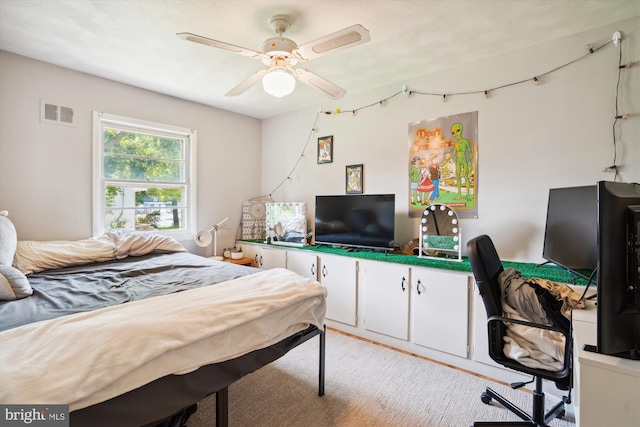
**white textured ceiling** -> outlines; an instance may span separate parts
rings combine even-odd
[[[285,35],[300,45],[355,24],[360,24],[370,31],[371,39],[369,43],[325,55],[303,64],[305,68],[346,89],[348,93],[356,93],[421,76],[435,71],[486,58],[617,22],[640,15],[640,0],[444,0],[386,1],[364,0],[327,1],[295,1],[115,0],[0,0],[0,49],[109,79],[185,99],[260,118],[325,103],[329,98],[305,85],[299,84],[293,94],[281,99],[270,97],[257,85],[238,97],[224,97],[227,91],[265,65],[260,61],[180,39],[175,34],[179,32],[189,32],[259,51],[264,40],[275,35],[267,22],[274,14],[290,14],[294,21]]]

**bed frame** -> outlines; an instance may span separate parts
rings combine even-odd
[[[292,349],[314,337],[319,334],[319,375],[318,396],[324,396],[326,326],[321,330],[313,325],[306,329],[290,336],[271,346],[251,352],[231,360],[204,366],[192,372],[182,375],[171,375],[163,377],[134,390],[106,401],[70,413],[70,426],[110,427],[115,426],[155,426],[181,412],[210,395],[216,392],[216,427],[228,427],[228,387],[245,375],[255,371],[281,357]]]

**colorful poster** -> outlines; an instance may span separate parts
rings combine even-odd
[[[444,204],[456,210],[459,218],[477,218],[477,201],[478,111],[422,121],[409,124],[409,175],[409,217],[419,217],[427,206],[436,203]]]

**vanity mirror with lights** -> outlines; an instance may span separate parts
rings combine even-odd
[[[418,257],[446,260],[461,261],[461,234],[458,216],[456,212],[449,206],[442,204],[434,204],[427,207],[421,215],[419,245]]]
[[[279,245],[298,246],[304,246],[306,243],[307,230],[306,217],[306,202],[269,202],[265,204],[266,211],[267,243]]]

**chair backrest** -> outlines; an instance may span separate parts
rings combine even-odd
[[[491,239],[486,235],[480,235],[468,241],[467,246],[468,256],[474,277],[485,306],[487,317],[502,315],[501,300],[501,293],[499,281],[499,275],[504,269],[498,254]]]

